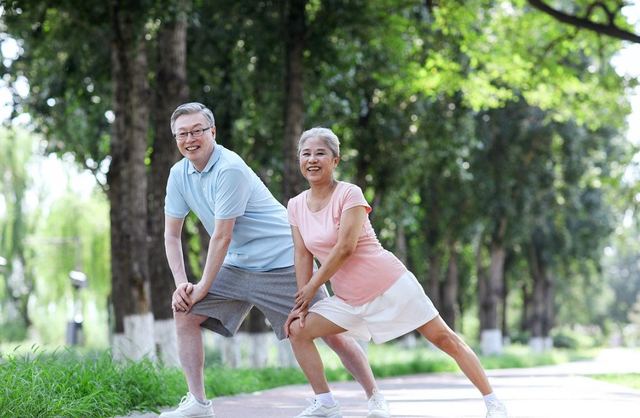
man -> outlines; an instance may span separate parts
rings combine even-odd
[[[185,158],[173,166],[168,179],[165,203],[165,245],[167,257],[176,285],[172,300],[178,343],[179,356],[188,385],[189,391],[175,411],[161,414],[161,418],[214,417],[212,403],[206,399],[203,376],[204,352],[200,326],[229,337],[234,335],[253,305],[261,310],[270,322],[277,337],[284,340],[284,325],[294,305],[294,295],[298,290],[293,266],[294,249],[286,210],[273,196],[257,176],[238,155],[216,143],[216,128],[213,113],[201,103],[188,103],[177,107],[171,118],[171,129],[181,153]],[[338,335],[323,339],[340,358],[347,369],[363,387],[369,400],[369,417],[390,417],[388,406],[379,393],[365,354],[353,339]],[[195,284],[188,283],[184,266],[181,233],[185,218],[190,210],[196,214],[211,236],[208,252],[201,280]],[[317,404],[333,405],[334,401],[330,394],[317,394]],[[308,407],[299,417],[336,415],[319,415]],[[328,296],[324,288],[313,302]]]

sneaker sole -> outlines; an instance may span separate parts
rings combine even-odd
[[[389,418],[392,416],[389,414],[381,414],[377,413],[373,412],[375,413],[369,413],[367,416],[367,418]]]

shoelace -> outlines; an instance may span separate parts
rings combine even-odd
[[[372,396],[369,400],[369,406],[370,408],[375,407],[375,409],[384,409],[385,405],[381,397],[377,396]]]
[[[496,411],[494,412],[499,412],[503,414],[507,413],[506,412],[506,410],[503,404],[499,402],[490,402],[488,408],[488,412],[490,413]]]
[[[192,399],[192,400],[187,397],[189,396],[183,396],[179,404],[179,408],[184,408],[193,403],[194,400],[195,402],[195,398]]]
[[[303,412],[303,414],[312,412],[320,408],[321,407],[321,403],[316,399],[306,398],[307,401],[311,403]]]

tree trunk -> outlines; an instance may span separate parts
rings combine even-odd
[[[165,364],[180,365],[177,353],[177,341],[170,302],[175,286],[171,271],[167,262],[164,247],[164,200],[167,180],[171,167],[181,158],[170,130],[170,116],[177,106],[188,101],[188,88],[186,74],[186,39],[187,29],[186,16],[182,13],[178,13],[176,20],[164,22],[158,32],[157,71],[156,79],[157,85],[154,103],[154,141],[152,154],[149,187],[149,232],[150,240],[149,263],[151,291],[157,354],[163,359]],[[185,8],[185,1],[181,1],[181,9]]]
[[[483,252],[484,244],[483,245],[484,236],[480,233],[476,254],[476,268],[478,280],[478,288],[477,292],[479,299],[479,312],[478,312],[480,324],[480,328],[482,331],[482,326],[488,322],[486,310],[482,308],[482,303],[486,296],[488,285],[488,281],[485,268]]]
[[[458,278],[457,255],[454,243],[449,246],[449,257],[445,282],[443,288],[443,294],[441,315],[444,321],[454,330],[456,329],[456,307],[458,288]]]
[[[147,176],[145,163],[147,148],[147,134],[149,122],[149,88],[147,79],[148,67],[144,38],[140,26],[136,27],[131,13],[123,12],[119,9],[120,3],[116,2],[111,7],[111,16],[114,34],[112,54],[114,93],[114,110],[116,118],[113,127],[111,141],[112,159],[108,175],[110,189],[112,249],[112,289],[116,322],[116,334],[114,338],[114,355],[137,359],[154,353],[154,343],[152,325],[153,318],[150,309],[147,242]]]
[[[113,110],[116,116],[111,128],[110,148],[111,160],[107,176],[110,211],[112,290],[112,298],[114,309],[114,323],[116,335],[124,335],[124,317],[126,312],[133,310],[126,305],[131,303],[129,299],[128,279],[128,272],[131,271],[130,264],[130,254],[128,250],[130,246],[130,235],[126,225],[126,207],[128,206],[125,181],[129,155],[125,138],[126,127],[124,118],[127,92],[131,90],[131,82],[126,78],[124,67],[125,55],[121,39],[116,39],[112,51],[112,73],[114,97],[113,104]],[[112,21],[117,17],[112,15]],[[112,22],[115,27],[117,22]]]
[[[405,230],[404,226],[401,220],[396,223],[396,248],[395,255],[404,265],[408,267],[408,263],[407,250]]]
[[[429,267],[427,281],[428,283],[427,288],[427,294],[438,311],[441,311],[442,306],[441,301],[440,273],[442,260],[442,252],[434,248],[428,257],[429,261]]]
[[[284,130],[283,154],[284,160],[282,190],[282,201],[286,203],[291,198],[300,193],[304,188],[297,161],[297,145],[303,130],[304,110],[304,92],[303,63],[306,34],[305,9],[307,0],[291,0],[287,2],[288,10],[282,15],[285,19],[286,67],[285,81]]]
[[[502,335],[501,331],[498,327],[498,307],[500,298],[502,281],[506,256],[506,251],[502,245],[494,242],[490,246],[490,262],[489,273],[483,291],[480,295],[481,319],[481,341],[482,351],[484,355],[502,354]]]
[[[545,300],[546,304],[545,315],[545,320],[543,328],[543,336],[546,340],[545,347],[547,349],[553,348],[552,338],[551,340],[550,332],[555,325],[555,306],[554,302],[555,294],[555,277],[547,270],[546,280],[547,286],[546,284]]]
[[[548,270],[547,264],[541,256],[539,251],[533,239],[529,244],[530,265],[530,269],[533,281],[532,307],[531,326],[531,337],[529,343],[533,350],[539,352],[552,348],[552,344],[549,335],[553,322],[553,279]]]
[[[507,316],[508,306],[507,302],[508,294],[508,280],[507,276],[509,259],[507,256],[507,261],[505,261],[505,266],[503,270],[501,290],[500,293],[500,297],[502,309],[501,322],[501,328],[502,338],[503,344],[508,345],[510,344],[510,340],[508,326],[508,314]]]
[[[527,283],[523,283],[521,288],[522,298],[522,306],[521,321],[520,330],[522,334],[530,333],[531,327],[531,301],[532,297],[530,289]]]

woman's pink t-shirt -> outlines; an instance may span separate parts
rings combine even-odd
[[[360,306],[371,301],[385,292],[408,270],[392,253],[381,246],[367,216],[364,223],[354,252],[330,280],[334,294],[352,306]],[[339,182],[328,205],[318,212],[311,212],[306,202],[308,190],[289,200],[288,207],[289,222],[299,230],[306,247],[322,264],[338,241],[338,233],[342,212],[357,206],[364,206],[369,214],[371,210],[360,188],[349,183]]]

